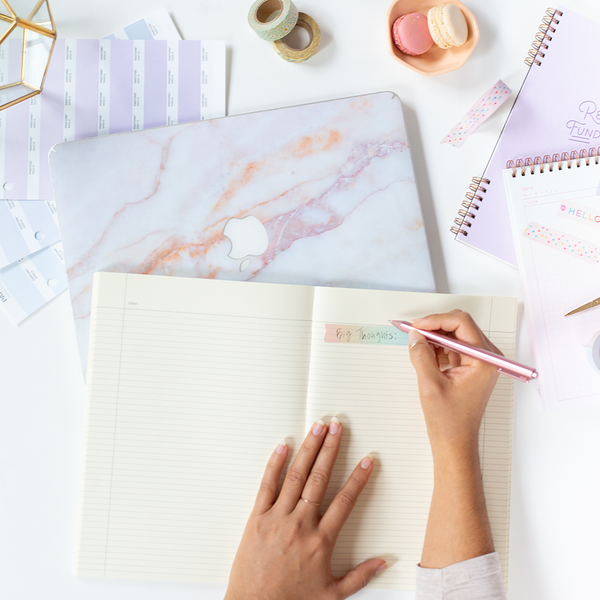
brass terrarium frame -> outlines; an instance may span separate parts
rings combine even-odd
[[[0,0],[0,24],[8,22],[8,28],[0,35],[0,45],[7,41],[9,36],[20,28],[23,30],[23,38],[20,79],[0,86],[0,92],[19,86],[32,90],[19,97],[0,105],[0,111],[41,93],[46,77],[57,36],[56,29],[49,5],[47,0],[39,0],[26,18],[19,17],[10,5],[14,0]],[[28,56],[28,37],[26,32],[30,32],[53,39],[47,56],[45,68],[39,86],[26,80],[26,71]],[[45,5],[49,21],[43,21],[43,24],[34,21],[35,17]],[[8,15],[2,13],[8,11]]]

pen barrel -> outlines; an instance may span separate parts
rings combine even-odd
[[[391,321],[392,324],[403,332],[408,333],[413,329],[422,335],[431,343],[482,361],[491,364],[496,367],[499,372],[525,382],[537,378],[538,374],[534,369],[516,362],[494,353],[458,340],[454,340],[444,335],[435,332],[419,329],[415,327],[410,323],[406,321]]]

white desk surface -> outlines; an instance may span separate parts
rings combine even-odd
[[[385,39],[385,17],[390,0],[297,0],[297,7],[315,18],[322,28],[322,45],[316,57],[301,65],[286,63],[247,26],[246,15],[252,0],[77,0],[50,0],[60,37],[100,38],[166,5],[185,39],[225,39],[228,47],[228,115],[384,90],[395,91],[403,100],[422,203],[439,292],[521,296],[517,270],[455,242],[448,230],[472,177],[481,173],[509,110],[508,102],[459,149],[440,145],[440,140],[484,91],[500,78],[517,91],[527,69],[523,62],[549,0],[464,0],[479,22],[482,39],[463,69],[428,79],[401,66],[388,55]],[[83,390],[68,294],[64,293],[17,328],[0,311],[0,596],[9,600],[138,600],[215,600],[223,597],[224,586],[77,579],[73,574],[82,449]],[[516,383],[509,599],[554,600],[598,597],[597,566],[600,562],[600,480],[600,407],[548,414],[541,411],[534,386]],[[518,359],[532,361],[521,300]],[[364,591],[356,597],[373,600],[409,599],[413,593]],[[595,0],[575,0],[563,4],[591,8]]]

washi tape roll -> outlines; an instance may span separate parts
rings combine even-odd
[[[312,57],[316,52],[320,44],[321,38],[320,28],[314,19],[305,13],[300,12],[296,26],[304,28],[309,33],[310,39],[308,46],[302,49],[297,49],[291,48],[283,38],[274,42],[274,47],[277,53],[288,62],[300,63],[305,61]]]
[[[269,41],[276,41],[288,35],[294,28],[299,18],[299,14],[298,10],[291,0],[257,0],[250,9],[248,17],[248,22],[260,38]],[[275,18],[269,21],[270,16],[279,11],[279,15]]]
[[[459,148],[473,132],[499,109],[502,104],[507,100],[512,93],[512,91],[503,81],[499,80],[480,98],[445,137],[441,142],[442,144],[447,143]]]
[[[600,373],[600,331],[592,339],[589,344],[587,348],[589,357],[593,367]]]

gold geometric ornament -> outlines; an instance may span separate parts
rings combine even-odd
[[[57,36],[56,29],[47,0],[0,0],[0,57],[4,69],[0,71],[0,111],[41,93]],[[20,51],[20,60],[14,60],[15,54]]]

